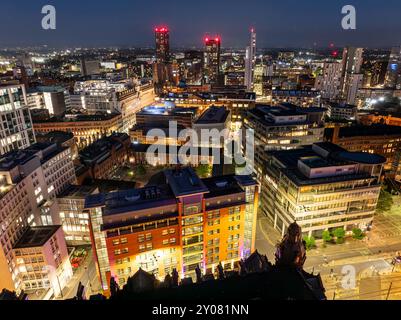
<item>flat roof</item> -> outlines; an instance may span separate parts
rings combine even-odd
[[[189,167],[183,167],[185,168],[173,169],[169,169],[164,171],[165,176],[167,181],[171,188],[175,196],[178,197],[199,193],[205,193],[209,192],[208,188],[205,185],[199,177],[198,177],[193,169]]]
[[[374,136],[397,135],[401,135],[401,126],[392,126],[380,124],[373,124],[368,126],[360,125],[350,126],[344,127],[340,127],[339,132],[339,138],[344,137],[365,136]]]
[[[171,107],[163,105],[164,106],[150,105],[152,106],[147,106],[142,109],[138,112],[137,111],[137,115],[150,115],[148,116],[156,115],[171,116],[169,115],[189,114],[194,115],[198,112],[198,107],[174,107],[176,106]]]
[[[71,185],[59,195],[58,194],[57,198],[84,198],[88,195],[93,193],[96,189],[98,187],[91,185]]]
[[[227,195],[231,194],[240,193],[244,191],[238,183],[238,182],[233,175],[214,177],[203,179],[202,180],[206,186],[210,193],[205,194],[205,198],[209,198]]]
[[[60,225],[50,225],[52,226],[47,226],[29,227],[17,242],[12,249],[28,248],[35,247],[39,247],[44,245],[61,227]]]
[[[8,171],[19,165],[23,165],[32,159],[36,157],[38,152],[43,151],[42,158],[38,158],[42,164],[59,153],[67,149],[69,147],[64,147],[58,146],[54,143],[50,142],[38,142],[24,149],[20,150],[14,150],[0,156],[0,171]]]
[[[220,123],[224,123],[227,119],[230,113],[231,112],[224,107],[221,107],[211,106],[194,122],[197,124],[201,124]]]
[[[176,204],[176,200],[170,189],[167,185],[162,185],[158,186],[153,186],[137,189],[131,188],[131,189],[115,191],[113,192],[88,195],[85,202],[85,208],[104,207],[103,213],[105,216],[132,211],[143,210],[143,209],[154,208],[160,206]]]
[[[40,119],[36,120],[34,120],[34,123],[54,123],[75,122],[97,121],[106,121],[121,116],[121,114],[117,112],[109,114],[105,113],[93,115],[79,114],[67,116],[62,118],[58,117],[54,117],[44,120]]]
[[[312,149],[312,146],[306,146],[302,148],[290,150],[270,151],[268,153],[282,163],[286,168],[279,169],[294,182],[298,185],[308,185],[332,183],[343,181],[371,178],[371,175],[367,173],[345,174],[347,175],[312,178],[307,177],[299,170],[298,165],[299,160],[312,168],[318,168],[357,164],[355,163],[372,165],[377,164],[382,164],[387,161],[384,157],[374,154],[354,152],[349,152],[342,148],[328,142],[315,144],[324,149],[328,152],[328,156],[324,157],[320,155]]]

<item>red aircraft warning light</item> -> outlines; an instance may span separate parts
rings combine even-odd
[[[157,27],[153,30],[155,30],[155,32],[168,32],[168,28],[166,27]]]
[[[204,39],[205,43],[208,43],[210,41],[219,42],[221,41],[220,37],[216,36],[217,37],[210,39],[212,38],[206,37]]]

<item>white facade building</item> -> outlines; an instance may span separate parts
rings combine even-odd
[[[25,148],[35,142],[34,132],[32,125],[32,121],[29,109],[27,105],[26,91],[24,85],[12,85],[8,86],[0,86],[0,155],[10,151]]]
[[[323,67],[322,74],[316,77],[315,88],[320,91],[323,99],[328,99],[332,100],[340,98],[341,94],[342,74],[342,70],[343,66],[341,62],[324,62]]]
[[[76,182],[74,167],[69,148],[59,147],[55,144],[47,144],[37,143],[23,150],[12,151],[0,157],[0,275],[0,287],[18,291],[21,287],[21,280],[18,276],[19,272],[13,259],[12,248],[29,226],[34,226],[58,224],[58,209],[56,195],[63,190],[70,184]]]

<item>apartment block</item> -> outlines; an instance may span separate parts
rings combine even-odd
[[[61,295],[61,292],[73,275],[73,273],[62,228],[58,225],[51,226],[29,227],[19,240],[13,247],[13,251],[15,259],[16,268],[18,272],[17,280],[20,284],[20,288],[28,293],[38,290],[46,290],[50,289],[56,297]]]
[[[32,126],[32,121],[29,109],[27,105],[27,101],[25,87],[24,85],[7,85],[5,86],[0,86],[0,119],[1,123],[0,130],[0,154],[4,154],[10,151],[28,147],[31,144],[35,142],[34,132]]]
[[[58,223],[58,207],[55,197],[60,193],[70,184],[75,182],[75,173],[69,148],[59,147],[55,144],[44,144],[36,143],[28,148],[10,152],[0,157],[0,239],[1,243],[0,250],[0,286],[18,291],[21,287],[21,280],[18,276],[19,272],[13,258],[12,249],[29,226],[53,225]]]
[[[134,274],[140,268],[154,274],[157,278],[162,279],[176,268],[181,278],[193,276],[198,265],[205,273],[214,271],[220,261],[228,269],[236,267],[239,260],[248,256],[254,250],[256,226],[256,217],[258,198],[258,185],[250,176],[223,176],[205,179],[199,179],[190,167],[165,170],[159,183],[148,187],[104,194],[87,196],[85,207],[90,214],[92,243],[103,288],[108,291],[110,277],[114,277],[120,285],[124,285],[129,276]]]

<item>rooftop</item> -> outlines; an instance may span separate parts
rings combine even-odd
[[[38,141],[46,141],[61,144],[66,142],[74,138],[74,136],[72,132],[58,131],[52,131],[45,133],[39,132],[35,132],[35,135]]]
[[[23,165],[36,156],[40,156],[37,154],[42,151],[42,155],[39,157],[42,164],[59,153],[67,149],[67,147],[58,147],[55,143],[47,142],[42,143],[38,142],[22,150],[16,150],[12,151],[0,156],[0,171],[8,171],[14,168],[19,165]]]
[[[38,247],[42,246],[56,233],[61,226],[59,225],[54,225],[50,226],[29,227],[28,229],[21,237],[14,246],[13,249],[27,248]]]
[[[210,106],[195,122],[195,124],[205,124],[222,123],[226,122],[228,115],[229,117],[230,111],[223,107]]]
[[[178,197],[187,196],[203,193],[208,198],[243,192],[242,186],[248,186],[257,184],[250,176],[238,176],[232,175],[216,177],[205,179],[200,179],[190,167],[183,167],[185,168],[169,169],[155,175],[155,179],[151,179],[154,183],[145,187],[137,189],[131,188],[126,190],[88,195],[85,202],[85,208],[103,207],[103,212],[104,216],[130,212],[161,206],[176,205]],[[136,220],[148,217],[148,214],[134,216]],[[177,212],[164,212],[163,217],[169,214],[174,214]]]
[[[113,148],[116,150],[123,148],[123,144],[119,141],[124,141],[130,137],[124,133],[117,133],[110,136],[102,138],[96,141],[79,152],[80,161],[86,164],[90,164],[94,162],[99,163],[108,158]]]
[[[301,112],[300,110],[288,109],[282,106],[257,105],[254,109],[249,110],[248,113],[251,117],[255,118],[265,126],[280,126],[291,125],[308,124],[307,116],[306,118],[306,112]],[[297,121],[292,120],[284,122],[276,122],[276,117],[290,117],[293,116],[305,116],[302,118],[300,117],[296,119]]]
[[[277,90],[272,90],[272,94],[278,96],[285,96],[304,97],[315,97],[320,96],[320,91],[310,90],[289,90],[275,89]]]
[[[114,118],[121,117],[121,113],[110,113],[112,114],[105,113],[101,113],[103,114],[89,115],[85,114],[81,114],[67,115],[68,116],[62,118],[58,117],[53,117],[45,120],[39,119],[41,120],[36,120],[33,122],[38,123],[54,123],[73,122],[77,122],[98,121],[106,121],[110,120]]]
[[[331,102],[330,104],[329,102],[329,106],[332,108],[345,109],[351,109],[349,110],[357,109],[357,106],[348,104],[343,104]]]
[[[330,172],[328,176],[318,176],[315,178],[305,176],[300,170],[298,166],[299,161],[311,168],[320,168],[359,164],[379,165],[385,163],[386,159],[380,155],[356,152],[349,152],[339,146],[326,142],[321,143],[316,143],[312,146],[306,146],[300,149],[273,151],[268,153],[286,167],[279,169],[298,185],[311,185],[322,184],[361,179],[368,179],[373,177],[367,172],[361,171],[346,173],[339,175],[332,175]],[[322,156],[321,152],[326,153],[326,156]],[[317,151],[318,148],[323,151]]]
[[[209,192],[207,188],[200,178],[196,174],[193,169],[189,167],[174,169],[165,170],[164,172],[166,177],[167,182],[170,186],[175,196],[175,197],[179,197],[199,193],[205,193]]]
[[[58,198],[84,198],[88,195],[93,193],[96,189],[96,186],[82,185],[70,185],[66,190],[59,195],[58,194]]]
[[[198,110],[198,107],[179,107],[164,105],[161,106],[157,105],[152,105],[150,106],[144,107],[142,110],[137,113],[137,115],[162,115],[166,116],[175,115],[186,114],[195,116]]]
[[[340,127],[339,132],[339,138],[355,137],[378,136],[401,136],[401,126],[393,126],[378,124],[373,124],[368,126],[360,125],[350,126],[344,127]],[[326,128],[325,131],[325,137],[332,137],[334,131],[333,128]]]
[[[244,191],[239,184],[237,180],[234,175],[228,175],[230,176],[213,177],[205,179],[201,179],[206,186],[210,193],[205,194],[205,198],[217,197],[232,194],[239,193]]]

